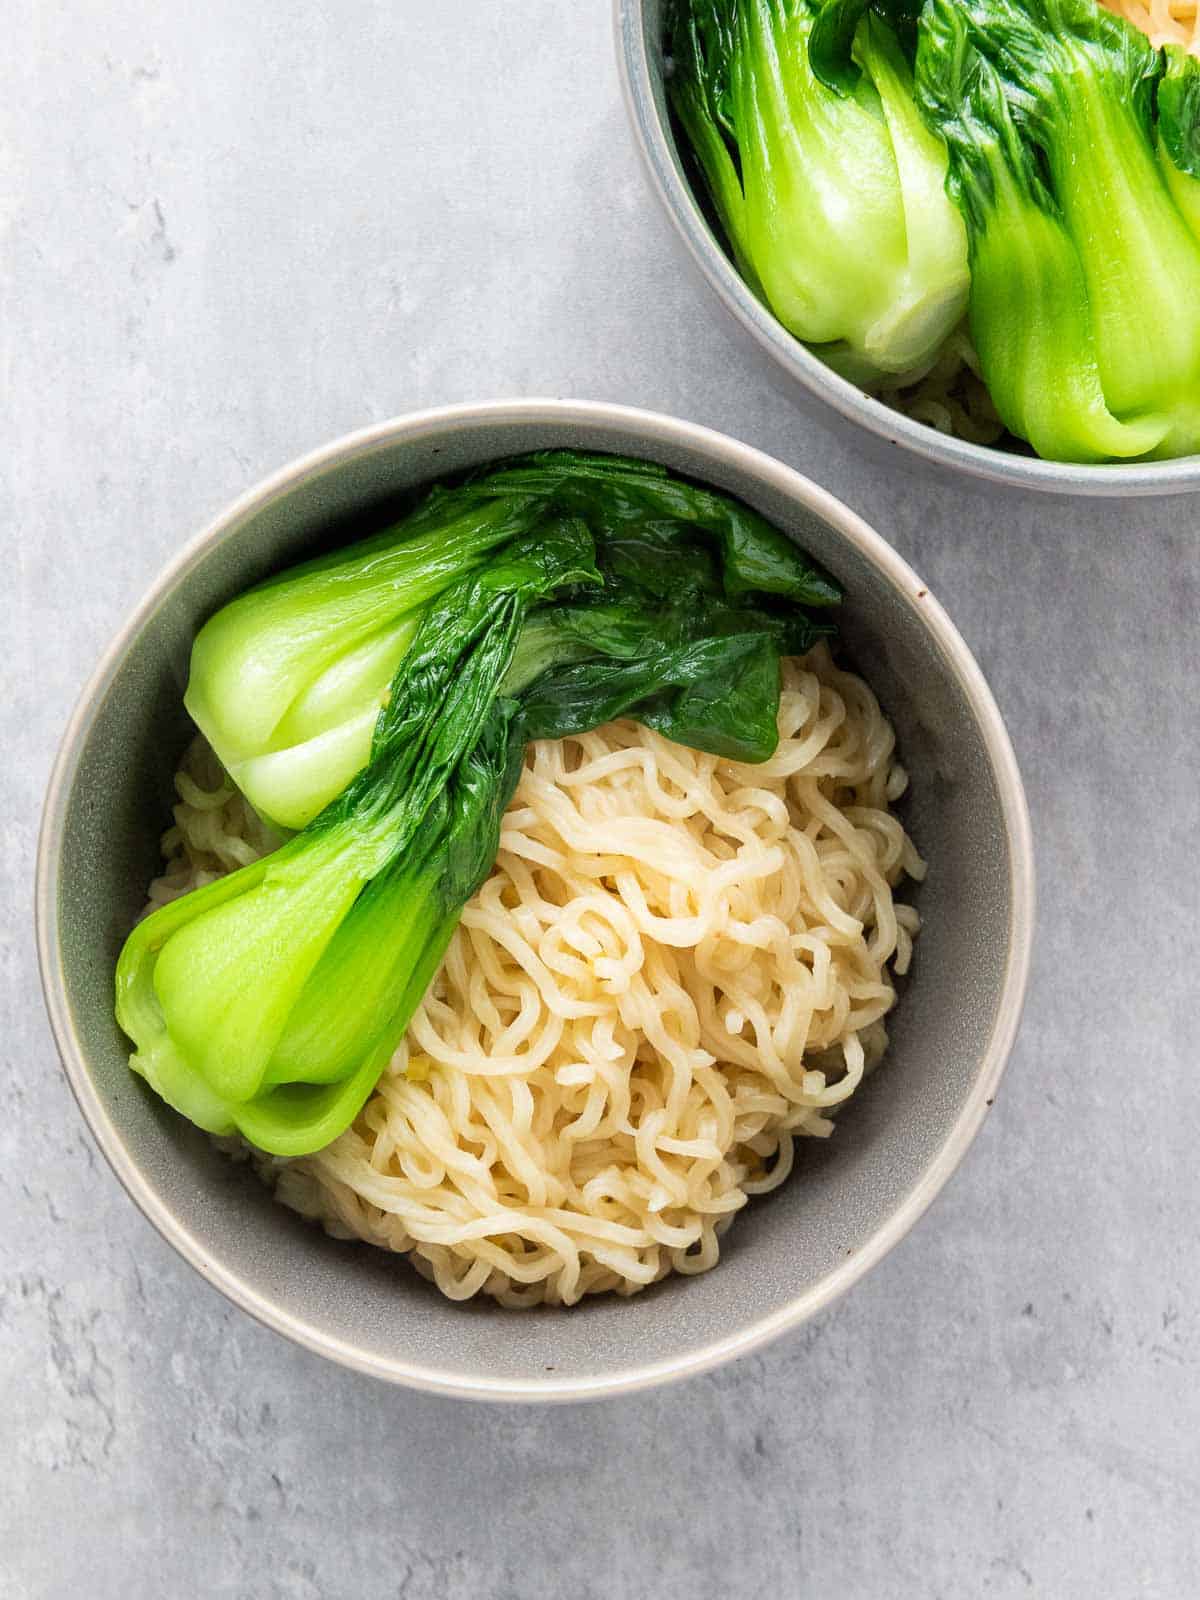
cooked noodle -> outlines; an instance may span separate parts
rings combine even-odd
[[[1200,55],[1200,16],[1196,0],[1100,0],[1107,9],[1124,18],[1145,33],[1156,47],[1171,44],[1182,46],[1191,53]]]
[[[979,361],[966,328],[962,325],[945,343],[932,367],[913,382],[902,377],[882,389],[879,397],[893,408],[940,431],[980,444],[993,444],[1006,432],[980,373]]]
[[[896,999],[890,974],[907,970],[918,914],[893,900],[892,886],[925,868],[890,807],[907,783],[893,756],[893,732],[863,680],[836,669],[824,647],[785,665],[778,753],[765,765],[745,766],[680,747],[629,721],[529,749],[492,874],[467,907],[444,963],[377,1089],[351,1128],[323,1152],[291,1162],[261,1161],[280,1199],[333,1232],[405,1253],[454,1300],[486,1292],[507,1306],[565,1303],[605,1289],[628,1295],[670,1272],[697,1273],[717,1263],[720,1234],[749,1197],[777,1187],[791,1171],[796,1136],[828,1136],[836,1108],[852,1095],[887,1043],[882,1020]],[[176,859],[151,891],[158,902],[266,847],[269,841],[199,745],[188,755],[167,850]]]

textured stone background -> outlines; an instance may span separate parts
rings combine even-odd
[[[692,276],[640,174],[619,101],[605,0],[267,0],[264,5],[8,0],[0,79],[0,524],[4,532],[0,967],[0,1595],[9,1600],[255,1596],[265,1600],[807,1595],[863,1600],[964,1600],[970,1596],[1181,1600],[1200,1592],[1200,1366],[1195,992],[1200,961],[1195,671],[1200,554],[1195,501],[1080,508],[932,481],[801,414]],[[591,1407],[487,1409],[385,1389],[294,1349],[226,1305],[150,1232],[94,1152],[58,1071],[37,991],[28,914],[41,789],[68,709],[101,647],[176,544],[254,479],[310,447],[362,423],[440,401],[536,393],[616,399],[681,413],[729,431],[812,473],[880,527],[939,593],[981,659],[1009,719],[1029,786],[1040,850],[1041,941],[1025,1028],[997,1109],[963,1169],[928,1219],[848,1300],[762,1356],[675,1389]]]

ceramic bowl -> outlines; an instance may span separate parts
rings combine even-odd
[[[695,263],[730,313],[802,391],[881,442],[901,446],[926,463],[1014,488],[1103,497],[1177,493],[1200,490],[1200,456],[1162,462],[1083,465],[1056,463],[1004,448],[979,445],[945,435],[892,409],[836,374],[785,328],[745,284],[724,249],[692,187],[668,108],[662,43],[664,0],[613,0],[618,57],[627,108],[651,184]]]
[[[459,407],[405,417],[348,436],[292,464],[239,499],[174,559],[115,638],[73,712],[49,787],[38,860],[38,949],[53,1032],[81,1110],[121,1183],[165,1238],[221,1292],[271,1327],[337,1362],[386,1379],[452,1394],[500,1399],[570,1399],[612,1393],[699,1371],[755,1348],[825,1307],[873,1266],[917,1220],[964,1154],[990,1105],[1018,1023],[1032,937],[1032,857],[1026,804],[1008,736],[979,668],[934,596],[882,538],[813,482],[745,445],[686,422],[604,404],[524,401]],[[629,1300],[602,1296],[569,1310],[522,1312],[446,1301],[401,1257],[330,1239],[273,1201],[244,1164],[235,1164],[149,1092],[127,1067],[128,1047],[113,1018],[113,964],[158,865],[158,838],[169,820],[173,773],[191,733],[180,703],[191,641],[199,625],[233,594],[370,516],[399,494],[461,469],[530,450],[569,446],[641,456],[716,486],[756,507],[835,573],[849,593],[842,620],[845,648],[893,718],[912,785],[905,818],[930,866],[918,898],[925,925],[894,1022],[891,1054],[842,1116],[834,1138],[805,1145],[789,1183],[738,1215],[712,1273],[668,1280]]]

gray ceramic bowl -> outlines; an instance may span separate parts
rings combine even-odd
[[[46,999],[60,1053],[82,1110],[116,1174],[154,1225],[212,1284],[271,1327],[348,1366],[396,1381],[468,1397],[551,1399],[609,1394],[703,1369],[762,1344],[832,1302],[907,1232],[962,1158],[990,1104],[1017,1026],[1031,946],[1033,885],[1029,825],[1019,774],[999,713],[974,661],[938,603],[887,543],[812,482],[748,447],[686,422],[608,405],[523,401],[429,411],[355,433],[295,463],[246,494],[177,556],[120,632],[85,689],[65,735],[49,789],[38,861],[38,942]],[[127,1047],[112,1016],[113,963],[155,870],[176,762],[190,733],[179,701],[192,638],[201,621],[235,592],[299,556],[314,539],[405,490],[456,470],[518,452],[561,445],[642,455],[740,496],[790,533],[846,583],[845,644],[894,719],[913,785],[907,820],[931,868],[918,900],[927,923],[895,1023],[891,1059],[855,1099],[832,1140],[805,1149],[789,1184],[739,1215],[714,1273],[662,1283],[629,1302],[606,1296],[571,1310],[512,1313],[487,1304],[451,1305],[398,1257],[330,1240],[273,1202],[253,1178],[162,1105],[127,1068]]]
[[[846,419],[938,466],[1017,488],[1104,497],[1178,493],[1200,490],[1200,456],[1143,464],[1067,465],[955,439],[900,414],[834,373],[778,322],[743,282],[712,229],[690,186],[676,143],[665,90],[662,39],[663,0],[613,0],[618,56],[627,107],[651,183],[696,264],[729,311],[791,378]]]

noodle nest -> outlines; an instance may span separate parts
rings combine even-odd
[[[1124,18],[1145,33],[1156,48],[1169,44],[1179,45],[1190,53],[1200,55],[1200,11],[1195,0],[1100,0],[1105,8]]]
[[[487,1293],[508,1307],[574,1303],[592,1292],[631,1294],[669,1273],[700,1273],[717,1263],[722,1233],[748,1198],[779,1186],[791,1170],[796,1137],[830,1135],[834,1111],[852,1095],[887,1044],[882,1020],[896,1000],[892,976],[907,971],[918,914],[892,897],[901,877],[922,878],[925,867],[891,807],[906,787],[889,724],[864,681],[836,668],[825,646],[784,665],[779,748],[769,763],[748,766],[684,748],[626,720],[574,738],[530,744],[492,873],[467,906],[443,964],[383,1077],[352,1127],[322,1152],[289,1162],[252,1154],[279,1199],[333,1233],[404,1253],[453,1300]],[[276,844],[197,739],[179,775],[175,826],[163,839],[169,867],[150,889],[157,904],[254,858]]]

